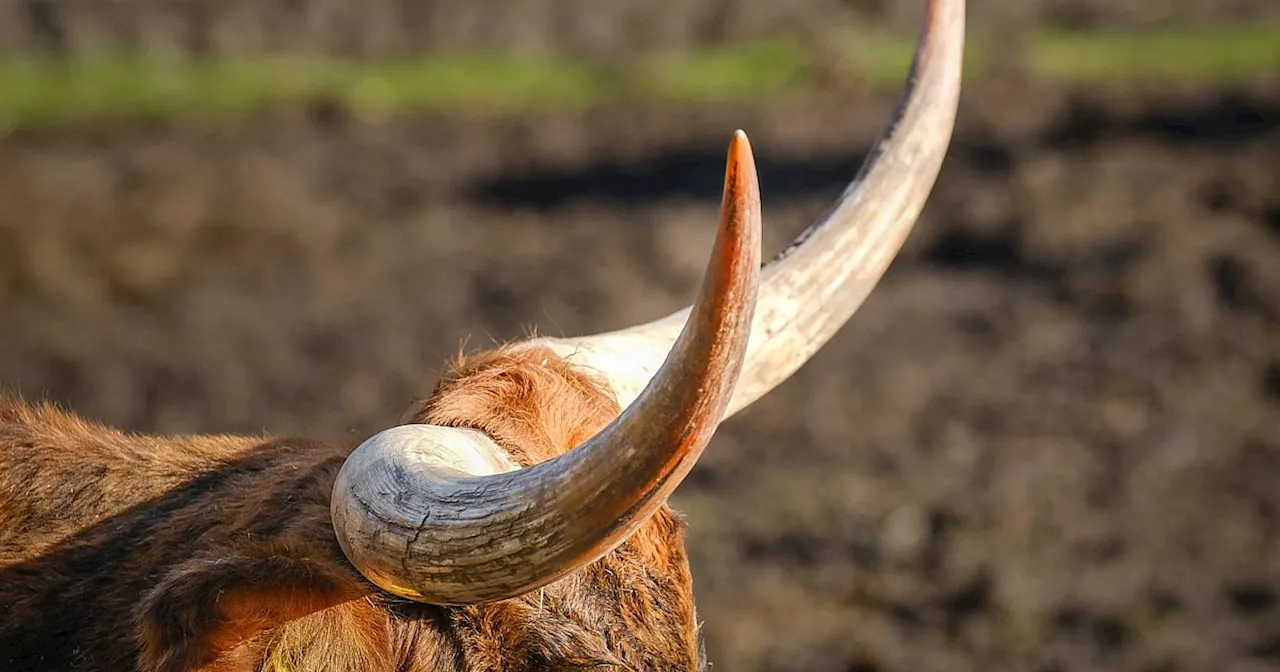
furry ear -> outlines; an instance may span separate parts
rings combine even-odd
[[[195,670],[257,670],[262,664],[262,650],[251,645],[271,630],[296,619],[368,595],[368,588],[326,553],[293,547],[266,544],[213,557],[190,559],[172,569],[146,595],[136,612],[136,633],[140,646],[140,668],[149,672],[189,672]]]

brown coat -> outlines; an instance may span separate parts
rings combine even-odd
[[[127,435],[53,408],[0,397],[0,670],[144,670],[148,672],[282,670],[520,671],[525,670],[699,670],[702,654],[684,545],[684,522],[666,506],[620,548],[580,572],[521,598],[481,606],[439,607],[408,602],[379,592],[352,568],[337,543],[329,517],[330,494],[337,471],[356,444],[349,440],[215,436],[156,437]],[[455,362],[433,396],[408,411],[406,421],[477,428],[487,433],[524,466],[564,453],[606,425],[621,411],[604,387],[546,351],[503,349]]]

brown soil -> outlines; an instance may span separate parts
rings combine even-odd
[[[970,86],[953,150],[908,248],[852,323],[797,376],[726,425],[676,499],[692,519],[695,573],[715,669],[820,671],[1123,670],[1132,672],[1277,669],[1280,652],[1280,87],[1091,95],[990,83]],[[634,105],[567,116],[359,121],[326,107],[280,112],[237,126],[157,126],[15,133],[0,143],[0,384],[50,396],[90,416],[134,430],[347,433],[363,435],[394,420],[410,397],[429,389],[443,359],[459,348],[520,336],[526,326],[571,333],[611,328],[666,313],[690,300],[710,245],[725,145],[732,128],[746,128],[760,158],[770,255],[818,214],[851,176],[890,108],[889,98],[835,98],[694,110]]]
[[[421,50],[500,49],[616,59],[725,41],[799,34],[819,51],[830,30],[859,26],[866,30],[915,35],[925,4],[918,0],[653,0],[485,0],[481,2],[448,2],[425,0],[142,0],[99,2],[80,0],[7,0],[0,4],[0,53],[41,51],[61,53],[123,48],[166,52],[239,54],[264,51],[382,56]],[[1132,28],[1166,24],[1241,23],[1280,20],[1280,4],[1270,0],[987,0],[969,3],[969,23],[974,32],[996,35],[1002,43],[1037,28]]]

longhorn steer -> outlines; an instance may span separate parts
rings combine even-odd
[[[665,502],[694,464],[718,424],[786,379],[854,313],[903,244],[936,178],[951,135],[959,93],[964,27],[964,0],[932,0],[906,91],[885,134],[857,178],[830,211],[761,271],[759,195],[749,143],[740,132],[731,140],[718,238],[697,301],[682,312],[630,329],[576,339],[538,339],[514,343],[454,363],[431,396],[410,409],[406,422],[363,441],[217,436],[155,437],[124,434],[52,408],[0,397],[0,670],[410,670],[415,672],[489,670],[694,670],[705,666],[683,541],[684,524]]]

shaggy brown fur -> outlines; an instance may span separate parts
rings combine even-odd
[[[158,438],[122,434],[52,408],[0,397],[0,670],[144,670],[149,672],[283,670],[379,671],[688,670],[700,668],[701,650],[684,547],[684,523],[666,507],[611,555],[546,588],[516,599],[476,607],[444,608],[411,603],[380,593],[349,565],[335,540],[329,517],[330,489],[354,442],[219,436]],[[620,410],[604,386],[570,367],[546,349],[509,347],[455,363],[432,397],[410,409],[406,420],[477,428],[486,432],[525,466],[563,453],[609,422]]]

